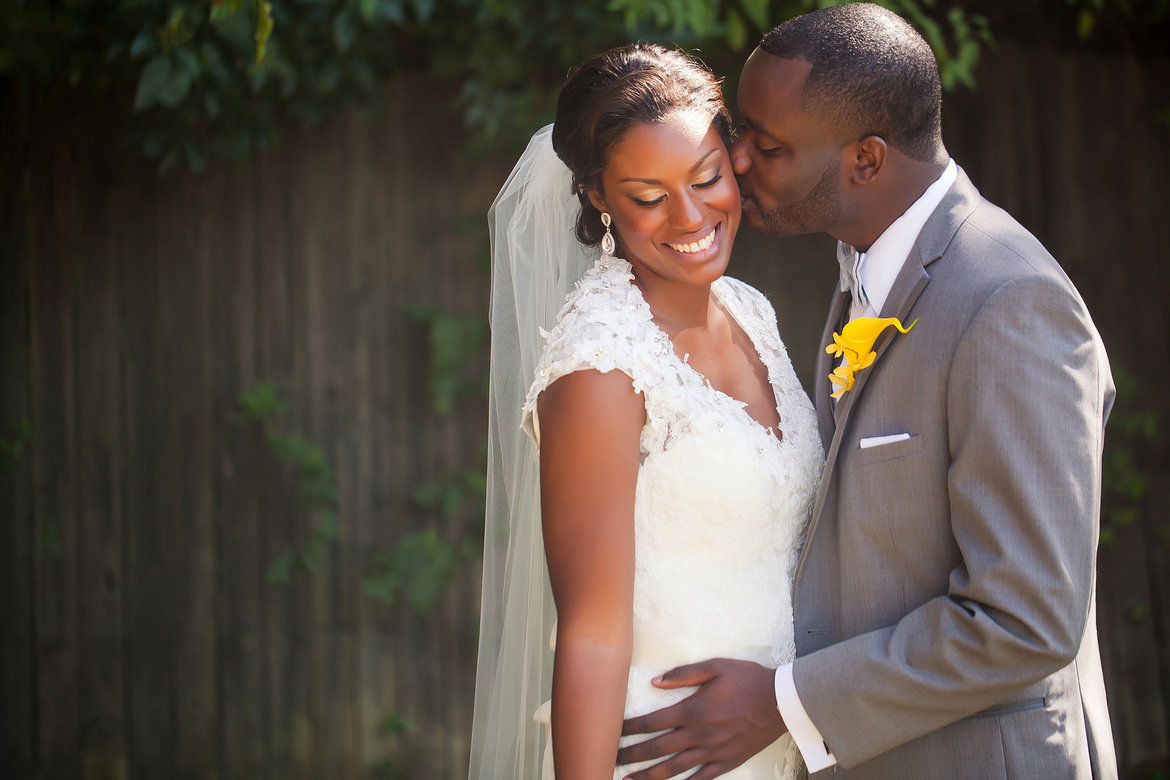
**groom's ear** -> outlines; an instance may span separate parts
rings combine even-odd
[[[851,179],[858,184],[866,184],[872,182],[877,176],[886,161],[888,149],[886,142],[880,137],[875,135],[870,135],[861,139],[856,145],[856,157],[851,175]]]

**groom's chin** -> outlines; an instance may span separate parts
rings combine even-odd
[[[745,212],[741,225],[753,234],[769,237],[787,237],[801,234],[803,231],[785,229],[785,226],[771,222],[766,222],[759,217],[758,214],[750,216]]]
[[[757,202],[744,197],[742,204],[741,226],[755,234],[770,237],[783,237],[796,235],[803,231],[791,230],[778,219],[776,213],[772,212],[765,216],[761,211]]]

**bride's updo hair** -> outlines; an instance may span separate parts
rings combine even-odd
[[[572,172],[574,192],[582,204],[576,227],[577,239],[588,246],[598,245],[605,231],[599,212],[587,198],[587,190],[602,191],[601,176],[611,151],[632,126],[659,122],[678,110],[695,109],[708,113],[725,144],[730,145],[731,120],[716,79],[704,65],[679,51],[652,44],[630,44],[596,55],[573,70],[558,98],[552,141],[555,152]]]

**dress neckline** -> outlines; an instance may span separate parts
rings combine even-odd
[[[717,402],[733,407],[740,416],[778,445],[783,442],[783,434],[777,435],[776,430],[763,424],[747,411],[747,403],[724,392],[713,386],[707,377],[678,355],[669,336],[657,323],[640,287],[636,284],[629,261],[615,257],[607,261],[603,258],[598,260],[598,268],[603,272],[609,272],[609,264],[616,264],[627,278],[628,283],[637,296],[639,305],[650,315],[649,324],[655,329],[655,339],[664,340],[674,361],[688,374],[715,396]],[[736,296],[729,295],[727,277],[722,275],[712,283],[711,288],[717,303],[747,338],[761,364],[765,368],[777,418],[781,417],[779,410],[780,406],[774,379],[776,375],[773,365],[766,359],[753,332],[745,323],[731,300]]]

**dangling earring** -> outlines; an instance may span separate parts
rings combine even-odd
[[[602,224],[604,225],[606,230],[601,242],[601,248],[604,260],[612,257],[616,250],[616,241],[610,229],[612,222],[611,216],[606,212],[601,212],[600,216]]]

